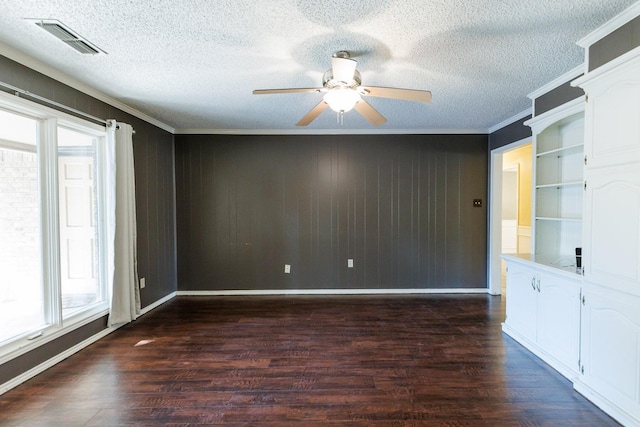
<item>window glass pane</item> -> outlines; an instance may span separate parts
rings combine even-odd
[[[58,174],[60,233],[61,286],[63,317],[71,314],[101,300],[100,284],[98,278],[98,237],[97,233],[95,169],[96,137],[66,128],[58,127]]]
[[[58,147],[94,147],[95,141],[94,136],[63,127],[58,127]]]
[[[2,110],[0,110],[0,139],[27,144],[35,146],[37,138],[37,121],[27,117],[22,116]]]
[[[37,121],[0,110],[0,181],[0,342],[7,340],[40,327],[44,324],[44,312],[43,289],[41,277],[42,265],[41,259],[40,200],[38,180],[38,161],[35,145],[37,137]]]

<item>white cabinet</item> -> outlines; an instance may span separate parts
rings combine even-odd
[[[587,168],[599,168],[640,162],[640,55],[627,61],[613,68],[602,67],[598,72],[591,73],[578,80],[578,84],[588,93],[588,105],[586,111],[586,144]]]
[[[585,191],[583,241],[584,278],[581,323],[581,375],[576,379],[575,388],[619,421],[626,425],[640,425],[640,51],[636,49],[587,74],[575,82],[587,92],[588,99],[585,112]]]
[[[503,325],[503,331],[514,338],[565,376],[572,378],[577,375],[579,354],[580,296],[580,276],[547,267],[543,267],[528,260],[526,256],[514,256],[504,255],[507,266],[507,308],[506,319]]]
[[[581,78],[578,82],[589,95],[586,111],[587,119],[585,145],[586,158],[585,177],[585,213],[584,228],[585,244],[584,253],[585,277],[589,282],[640,296],[640,54],[617,66]]]
[[[535,219],[532,262],[505,255],[509,271],[507,278],[507,317],[502,329],[573,381],[575,389],[624,425],[640,426],[640,46],[588,72],[571,84],[583,88],[586,95],[525,122],[532,127],[535,154],[533,215]],[[588,64],[590,46],[625,23],[638,18],[639,7],[631,8],[585,39],[586,59]],[[583,277],[575,267],[575,250],[582,247]]]
[[[555,367],[571,379],[578,370],[580,309],[580,280],[578,276],[568,278],[555,273],[542,271],[539,275],[538,316],[537,344],[545,351],[562,364],[562,368]],[[570,373],[563,370],[565,366]]]
[[[640,421],[640,298],[631,296],[595,286],[587,285],[583,292],[584,302],[582,307],[581,348],[581,375],[574,384],[576,389],[609,412],[626,425],[637,425]]]
[[[583,255],[585,270],[585,280],[606,287],[640,296],[640,164],[615,167],[615,171],[604,168],[588,171],[586,183],[586,204],[584,233],[586,242]]]
[[[517,333],[523,338],[532,342],[536,341],[537,298],[536,277],[536,270],[523,264],[510,261],[508,257],[504,256],[507,266],[507,293],[508,297],[506,307],[506,317],[505,324],[511,330]]]
[[[535,163],[533,180],[534,184],[533,204],[534,230],[532,251],[536,256],[536,262],[558,268],[575,268],[575,249],[582,246],[583,178],[584,106],[584,98],[578,98],[526,122],[532,129],[534,140]]]

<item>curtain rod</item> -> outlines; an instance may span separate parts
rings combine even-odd
[[[0,85],[15,92],[14,95],[19,97],[21,94],[44,102],[62,109],[84,117],[103,124],[107,125],[107,120],[99,118],[81,111],[57,102],[38,95],[25,90],[6,83],[0,81]]]
[[[114,119],[109,119],[111,120],[106,120],[106,127],[108,128],[115,125],[115,129],[117,130],[120,129],[120,124]],[[135,135],[136,133],[135,129],[132,128],[132,134]]]

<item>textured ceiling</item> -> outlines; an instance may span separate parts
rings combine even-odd
[[[180,131],[192,129],[285,132],[296,130],[295,123],[322,99],[320,94],[311,93],[252,96],[253,89],[321,86],[322,73],[330,68],[330,57],[336,51],[347,50],[358,63],[364,85],[432,90],[434,100],[429,104],[369,97],[367,101],[389,120],[376,129],[355,112],[346,113],[343,126],[337,123],[335,113],[328,109],[305,130],[324,132],[384,132],[452,130],[485,130],[531,107],[527,94],[581,64],[585,55],[576,42],[635,2],[631,0],[389,0],[237,0],[164,0],[142,1],[119,0],[0,0],[0,43],[0,53],[18,51]],[[108,53],[97,55],[80,55],[24,18],[56,18]]]

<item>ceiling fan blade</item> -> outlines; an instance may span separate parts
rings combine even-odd
[[[323,100],[310,110],[300,121],[296,123],[296,126],[306,126],[312,122],[316,118],[326,109],[330,106]]]
[[[357,61],[349,58],[333,57],[331,59],[333,78],[335,80],[343,82],[348,84],[353,80],[357,64]]]
[[[355,104],[354,109],[359,113],[373,125],[376,126],[380,125],[386,122],[388,120],[383,116],[369,104],[365,100],[361,100]]]
[[[366,86],[360,86],[364,91],[363,95],[368,96],[399,99],[404,100],[422,102],[430,102],[432,98],[431,91],[408,89]]]
[[[317,92],[321,92],[326,90],[323,88],[286,88],[282,89],[263,89],[253,90],[253,95],[270,94],[293,93]]]

